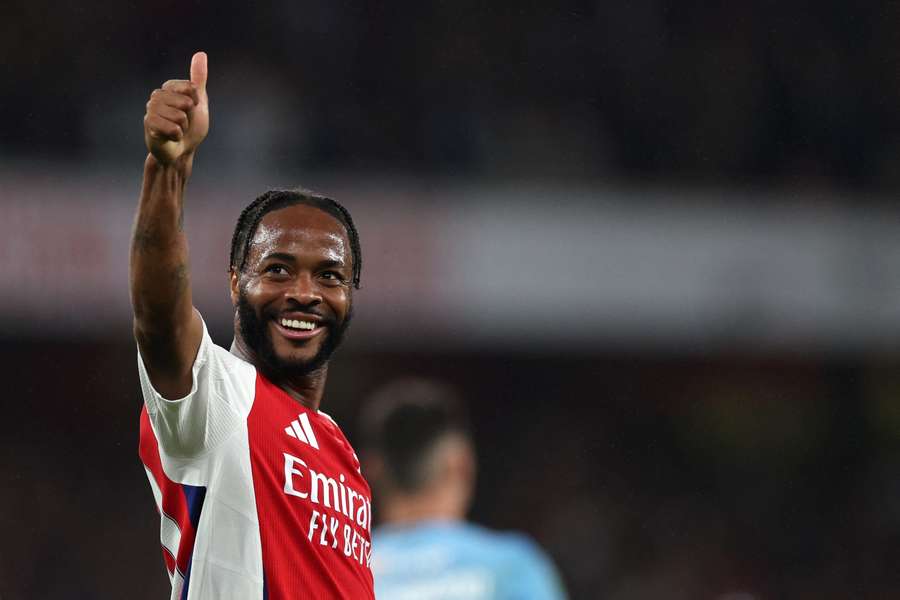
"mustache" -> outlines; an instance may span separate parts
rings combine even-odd
[[[334,315],[327,314],[314,306],[306,306],[297,304],[280,311],[268,311],[264,314],[264,318],[276,321],[282,318],[285,313],[293,313],[300,312],[318,319],[318,324],[324,327],[332,328],[336,325],[337,321]]]
[[[341,321],[327,306],[307,305],[294,301],[278,310],[273,307],[257,313],[250,304],[245,294],[241,294],[237,305],[239,332],[246,345],[255,355],[255,364],[276,381],[285,377],[306,375],[325,365],[340,345],[352,319],[353,311],[352,305],[348,306],[346,315]],[[275,352],[271,333],[267,323],[278,319],[288,311],[305,314],[316,319],[320,326],[327,328],[317,353],[312,359],[301,361],[281,360]]]

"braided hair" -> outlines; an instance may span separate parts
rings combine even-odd
[[[357,231],[349,211],[338,202],[321,194],[300,188],[290,190],[269,190],[258,197],[242,210],[236,224],[232,239],[229,266],[232,271],[238,273],[244,268],[252,239],[261,219],[269,212],[297,204],[309,205],[319,209],[334,217],[344,226],[349,239],[352,257],[352,286],[359,290],[362,263],[361,248]]]

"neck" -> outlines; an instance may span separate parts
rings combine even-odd
[[[318,411],[323,395],[327,374],[328,367],[327,363],[314,371],[300,375],[287,375],[271,372],[259,358],[254,351],[247,346],[240,335],[236,333],[230,352],[255,366],[264,376],[287,393],[292,398],[307,408],[313,410]]]

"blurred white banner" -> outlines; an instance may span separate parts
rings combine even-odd
[[[376,348],[443,347],[496,347],[539,353],[567,346],[583,350],[611,345],[678,349],[802,347],[838,349],[900,347],[900,211],[863,212],[835,202],[745,196],[718,201],[709,193],[668,195],[608,189],[571,189],[535,186],[489,186],[373,181],[362,176],[309,178],[303,183],[337,197],[351,209],[360,230],[364,254],[363,289],[357,293],[353,342]],[[0,240],[0,326],[4,335],[55,337],[128,335],[130,324],[127,277],[128,245],[140,174],[137,168],[131,173],[89,177],[52,170],[0,174],[0,202],[4,233]],[[195,302],[214,327],[227,328],[232,313],[227,294],[226,264],[231,231],[240,208],[270,184],[236,178],[232,181],[204,179],[191,184],[186,216],[191,247]]]

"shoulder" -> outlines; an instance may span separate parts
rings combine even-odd
[[[530,580],[534,584],[535,580],[542,580],[552,584],[557,578],[556,569],[549,555],[527,534],[516,531],[498,531],[474,524],[467,524],[459,530],[459,537],[465,540],[465,544],[482,557],[485,563],[492,564],[504,581],[520,581],[524,578]]]
[[[352,452],[353,451],[348,439],[347,439],[337,422],[329,415],[319,409],[316,413],[319,418],[319,422],[323,428],[327,431],[343,445]]]
[[[361,474],[361,466],[359,458],[348,439],[344,434],[337,422],[328,414],[320,410],[316,411],[317,421],[319,424],[335,442],[345,456],[345,458],[356,472]]]
[[[512,560],[546,560],[546,555],[531,537],[518,531],[497,531],[475,524],[466,524],[461,533],[468,537],[472,542],[489,549],[500,557]]]
[[[257,370],[253,364],[234,354],[228,349],[213,342],[204,321],[203,326],[203,339],[198,353],[197,362],[203,361],[211,363],[222,371],[221,375],[229,375],[241,377],[250,378],[255,381]]]
[[[422,522],[414,526],[400,526],[382,525],[373,532],[373,539],[386,546],[400,546],[438,544],[447,549],[456,548],[468,556],[476,555],[495,563],[500,563],[542,553],[539,547],[526,535],[514,532],[499,532],[476,524],[463,522],[435,522]]]
[[[498,546],[502,549],[502,558],[499,562],[503,573],[509,575],[500,578],[508,588],[508,597],[523,598],[562,599],[566,597],[564,586],[556,567],[549,555],[529,536],[518,532],[496,533]]]
[[[323,423],[328,427],[334,429],[337,433],[343,437],[343,434],[339,426],[335,420],[328,414],[320,410],[316,413],[323,418]]]
[[[218,398],[230,403],[246,418],[255,395],[257,376],[257,370],[254,365],[237,356],[224,347],[214,343],[204,323],[204,334],[193,370],[195,387],[205,386],[204,392],[214,398]]]
[[[523,533],[517,532],[507,532],[498,534],[501,541],[506,550],[513,559],[519,560],[524,562],[543,563],[550,564],[550,558],[540,546],[529,536]]]
[[[198,383],[221,380],[238,380],[246,386],[255,382],[257,370],[252,364],[233,354],[227,349],[214,343],[210,335],[205,321],[197,311],[202,327],[202,338],[192,365],[193,386],[189,395],[193,394],[196,390]],[[140,348],[138,348],[138,362],[140,375],[149,382]]]
[[[255,367],[213,343],[204,322],[202,338],[191,369],[191,388],[185,396],[167,400],[152,384],[138,347],[138,368],[144,402],[153,434],[159,441],[161,452],[173,458],[198,458],[210,452],[235,431],[246,418],[254,402],[257,376]]]

